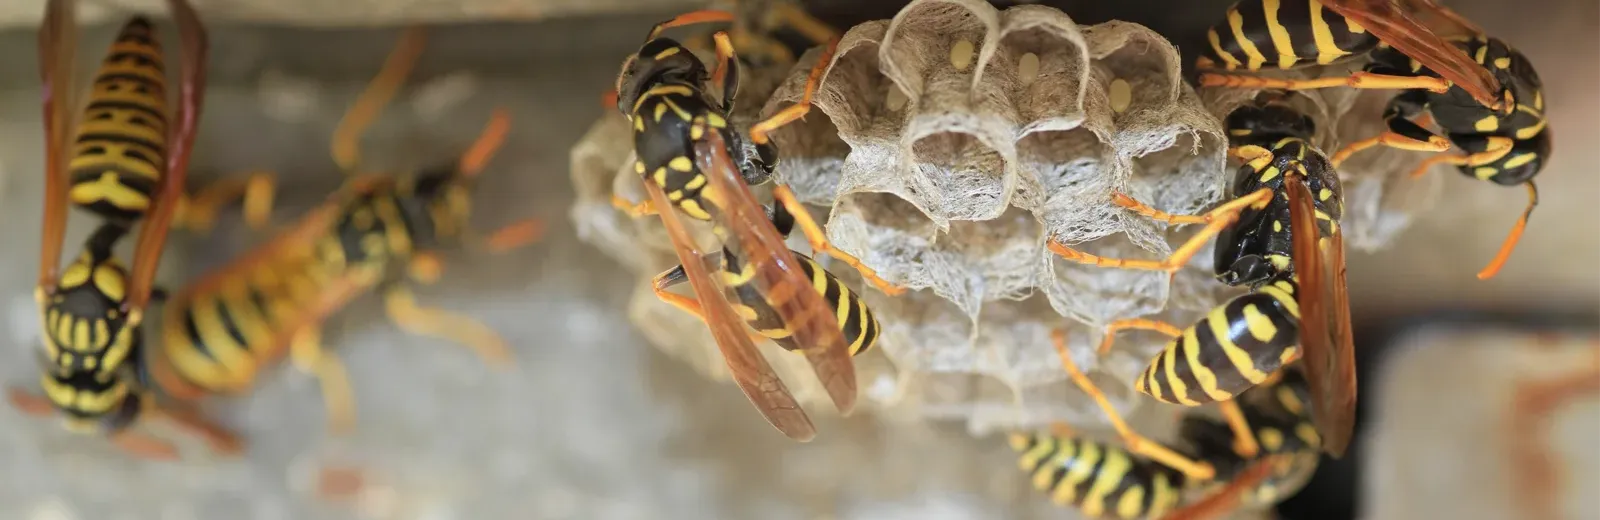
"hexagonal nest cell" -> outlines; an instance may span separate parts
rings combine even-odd
[[[889,20],[866,22],[847,30],[827,66],[807,117],[773,133],[781,155],[776,174],[814,211],[832,243],[910,292],[895,298],[870,289],[863,296],[884,326],[878,349],[856,358],[865,407],[930,418],[965,419],[973,433],[1064,422],[1104,425],[1104,417],[1065,379],[1049,331],[1065,327],[1075,362],[1098,373],[1118,408],[1133,408],[1131,381],[1166,341],[1156,334],[1126,333],[1106,356],[1094,355],[1106,322],[1144,316],[1186,325],[1233,293],[1212,279],[1209,247],[1177,275],[1086,266],[1061,260],[1045,247],[1049,238],[1096,255],[1160,259],[1192,231],[1168,227],[1111,204],[1111,192],[1120,190],[1169,213],[1197,213],[1220,201],[1232,179],[1220,117],[1255,93],[1233,91],[1198,94],[1182,80],[1178,50],[1143,25],[1115,21],[1082,28],[1057,9],[1025,5],[999,10],[980,0],[917,0]],[[573,150],[573,176],[580,197],[572,211],[581,236],[623,262],[641,279],[630,313],[649,341],[715,379],[728,380],[727,370],[704,324],[653,297],[648,280],[678,261],[656,217],[631,219],[610,205],[611,193],[641,201],[640,177],[631,170],[630,138],[624,119],[608,113]],[[1394,204],[1391,178],[1363,171],[1347,180],[1347,229],[1354,245],[1370,247],[1390,238],[1412,205]],[[817,47],[787,70],[746,68],[735,121],[751,121],[797,103],[821,50]],[[767,357],[812,412],[833,409],[802,358],[769,345]],[[1354,105],[1346,92],[1307,95],[1321,128]],[[851,268],[824,260],[829,269],[858,291],[868,288]],[[1385,164],[1378,151],[1372,154],[1372,173]],[[809,252],[798,232],[790,247]],[[1331,135],[1321,145],[1347,141]]]

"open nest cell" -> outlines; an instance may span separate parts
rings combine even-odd
[[[824,265],[862,295],[884,327],[878,347],[856,359],[866,409],[966,421],[974,432],[1042,426],[1057,419],[1087,426],[1106,423],[1091,401],[1068,382],[1050,338],[1052,329],[1066,329],[1070,352],[1126,412],[1137,406],[1131,383],[1167,339],[1145,331],[1123,333],[1107,356],[1094,354],[1107,322],[1145,316],[1185,326],[1235,292],[1213,281],[1210,245],[1174,276],[1067,263],[1045,247],[1052,238],[1089,253],[1114,257],[1161,259],[1194,230],[1172,229],[1111,204],[1111,193],[1119,190],[1171,213],[1199,213],[1223,199],[1235,171],[1226,165],[1226,139],[1220,119],[1255,93],[1230,90],[1198,93],[1183,80],[1179,55],[1171,43],[1141,25],[1116,21],[1084,27],[1052,7],[1020,6],[999,10],[980,0],[916,0],[891,19],[863,23],[847,30],[825,70],[808,116],[773,133],[780,157],[776,176],[812,207],[834,246],[857,257],[887,280],[912,290],[894,298],[869,288],[849,267],[824,259]],[[677,262],[656,218],[630,219],[609,205],[613,191],[633,201],[643,198],[623,118],[607,113],[573,151],[573,173],[580,197],[572,211],[582,237],[626,263],[640,281],[631,309],[634,322],[654,344],[712,378],[726,380],[729,374],[704,325],[651,295],[648,279]],[[1415,159],[1387,150],[1363,152],[1347,174],[1345,227],[1351,247],[1374,248],[1393,238],[1437,184],[1397,179]],[[746,68],[734,121],[753,121],[800,101],[807,75],[822,54],[820,47],[804,53],[792,67]],[[1306,108],[1318,122],[1323,150],[1374,134],[1385,97],[1334,90],[1306,95]],[[801,357],[769,345],[763,348],[795,394],[814,414],[833,409]],[[797,232],[788,243],[802,253],[811,252]],[[1359,111],[1373,117],[1340,118]]]

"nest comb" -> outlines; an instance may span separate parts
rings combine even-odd
[[[917,0],[889,20],[861,24],[846,32],[816,94],[811,114],[773,134],[781,154],[776,174],[806,203],[826,210],[827,234],[835,246],[856,256],[890,281],[916,290],[895,298],[868,289],[864,296],[884,327],[877,350],[855,358],[866,408],[925,418],[965,419],[973,433],[1065,421],[1080,425],[1104,424],[1104,417],[1065,378],[1049,339],[1051,328],[1067,328],[1076,363],[1095,374],[1119,409],[1134,406],[1131,381],[1164,343],[1164,337],[1141,333],[1123,334],[1113,352],[1097,359],[1093,352],[1107,321],[1144,316],[1188,325],[1229,293],[1211,278],[1209,250],[1175,275],[1100,268],[1062,261],[1044,247],[1051,236],[1094,255],[1161,258],[1185,235],[1110,204],[1115,189],[1174,213],[1198,213],[1221,199],[1233,173],[1225,164],[1226,140],[1215,110],[1228,110],[1249,98],[1246,93],[1216,93],[1206,102],[1182,80],[1179,55],[1170,42],[1140,25],[1115,21],[1083,28],[1052,7],[1018,6],[1001,11],[979,0]],[[573,149],[573,175],[580,196],[572,212],[582,237],[628,265],[641,279],[629,312],[649,341],[715,379],[728,380],[727,370],[704,324],[653,298],[647,280],[677,261],[655,218],[630,219],[609,205],[612,192],[636,201],[642,198],[623,118],[608,113]],[[820,49],[812,49],[790,69],[747,69],[733,120],[747,123],[797,102]],[[768,344],[768,357],[806,406],[815,412],[832,408],[802,359]],[[825,263],[850,286],[865,289],[850,268]],[[803,239],[789,243],[804,252]],[[1363,206],[1351,199],[1351,214]]]

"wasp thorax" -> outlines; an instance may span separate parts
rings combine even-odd
[[[625,114],[631,114],[633,106],[650,87],[663,82],[675,82],[699,85],[708,77],[704,64],[687,48],[678,42],[669,38],[655,38],[645,43],[636,55],[630,58],[624,65],[617,84],[618,109]]]

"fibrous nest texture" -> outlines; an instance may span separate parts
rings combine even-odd
[[[980,0],[917,0],[889,20],[864,23],[846,31],[823,75],[809,116],[774,133],[781,156],[776,173],[814,212],[832,243],[910,292],[892,298],[869,288],[843,263],[824,264],[864,295],[885,331],[875,351],[855,358],[865,403],[913,417],[965,419],[974,433],[1065,421],[1077,424],[1105,423],[1094,404],[1068,383],[1050,339],[1052,329],[1065,329],[1073,359],[1104,387],[1115,405],[1133,407],[1131,381],[1166,341],[1156,334],[1124,333],[1108,356],[1094,355],[1106,323],[1143,316],[1186,326],[1229,294],[1211,278],[1210,247],[1175,275],[1081,265],[1060,259],[1045,247],[1053,239],[1086,252],[1108,257],[1161,258],[1188,235],[1111,204],[1117,190],[1171,213],[1199,213],[1223,198],[1233,172],[1225,163],[1226,138],[1216,110],[1237,107],[1248,95],[1216,95],[1208,104],[1182,79],[1179,54],[1171,43],[1143,26],[1119,21],[1080,27],[1059,10],[1033,5],[998,10]],[[641,201],[640,177],[632,171],[631,138],[622,116],[607,114],[573,150],[573,173],[580,197],[573,211],[583,239],[605,249],[641,278],[630,312],[650,342],[717,379],[729,375],[705,325],[654,298],[647,280],[677,262],[656,217],[632,219],[611,207],[611,193]],[[734,120],[748,124],[800,101],[808,72],[823,53],[817,47],[784,70],[746,69]],[[832,409],[801,358],[768,345],[768,357],[811,410]],[[1350,195],[1350,213],[1361,213],[1358,193]],[[803,239],[791,238],[790,246],[807,253]]]

